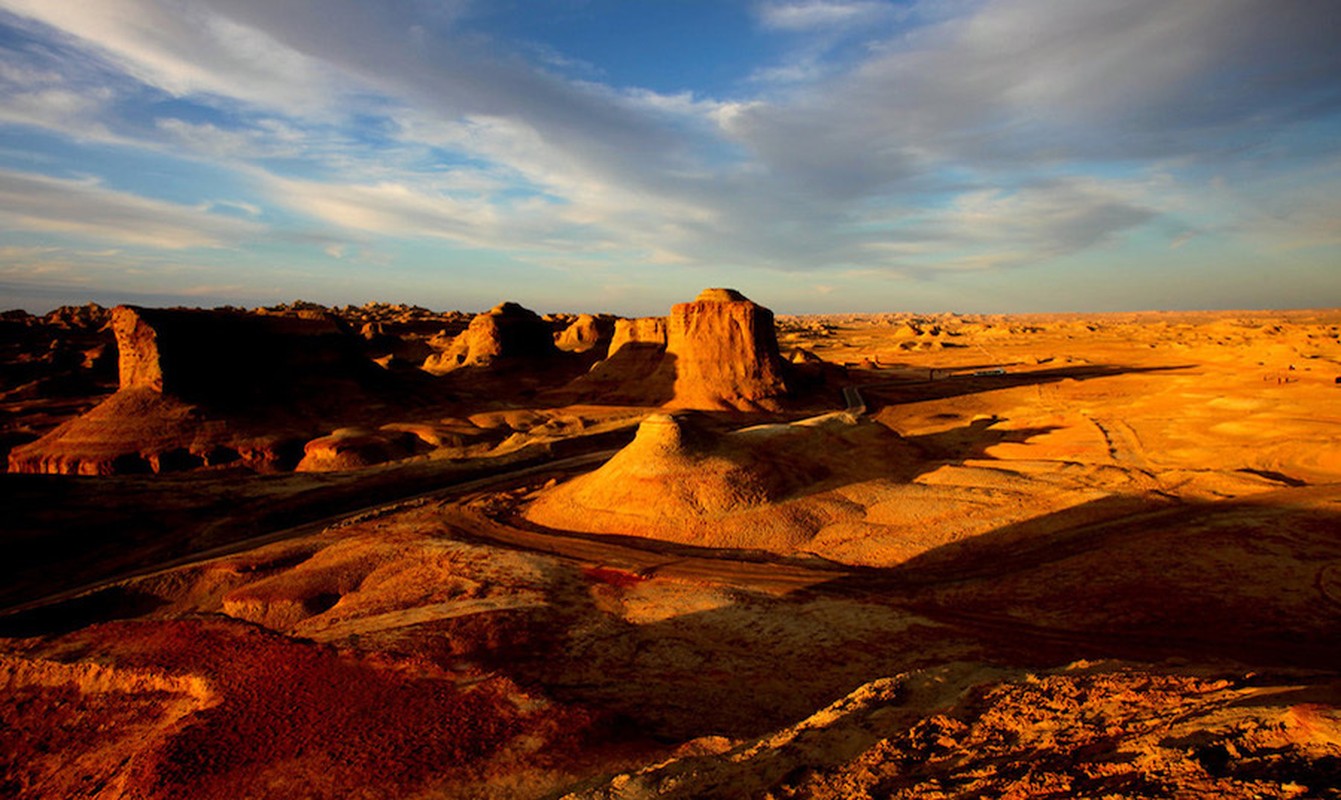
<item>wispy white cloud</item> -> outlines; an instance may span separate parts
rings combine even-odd
[[[344,230],[392,236],[420,236],[450,238],[468,242],[477,242],[480,232],[497,227],[497,216],[489,205],[458,199],[441,192],[433,193],[401,183],[389,182],[368,185],[346,184],[279,178],[272,178],[270,184],[273,196],[284,204]]]
[[[83,238],[168,249],[226,246],[257,235],[263,230],[257,223],[211,214],[200,208],[179,205],[107,188],[94,179],[65,179],[9,170],[0,170],[0,227],[22,231],[50,231]]]
[[[96,3],[68,3],[39,0],[4,0],[0,7],[52,27],[79,40],[138,80],[176,96],[200,93],[236,98],[270,107],[312,109],[314,100],[328,102],[332,81],[319,62],[278,41],[262,29],[237,22],[206,2],[155,0],[100,0]]]
[[[240,159],[289,158],[299,157],[308,151],[308,143],[302,133],[276,120],[262,120],[259,125],[248,127],[221,127],[213,123],[194,123],[173,117],[163,117],[155,121],[156,128],[165,134],[170,144],[191,153],[218,159]]]
[[[783,30],[806,31],[858,24],[887,13],[891,10],[887,4],[868,0],[793,0],[786,2],[768,2],[758,5],[758,15],[766,27]]]

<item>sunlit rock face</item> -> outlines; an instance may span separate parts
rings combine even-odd
[[[569,352],[584,353],[595,350],[601,351],[611,343],[616,323],[614,316],[606,315],[581,314],[556,336],[556,346],[561,350]]]
[[[675,305],[668,316],[617,320],[606,358],[570,388],[577,394],[611,401],[661,405],[675,409],[760,411],[778,409],[778,400],[788,393],[771,310],[757,305],[733,289],[713,288],[704,290],[694,301]]]
[[[443,352],[428,357],[423,366],[425,371],[440,374],[466,367],[488,366],[500,359],[545,356],[557,351],[550,328],[538,315],[516,303],[504,302],[485,313],[477,315],[466,330],[454,338]]]
[[[694,301],[673,306],[667,322],[667,366],[675,369],[674,398],[669,405],[680,408],[753,410],[776,409],[778,400],[786,391],[772,311],[754,303],[734,289],[713,288],[704,290]]]
[[[645,317],[647,318],[621,319],[616,321],[613,337],[610,344],[609,354],[613,357],[621,352],[625,346],[631,344],[653,346],[664,349],[667,338],[665,317]]]

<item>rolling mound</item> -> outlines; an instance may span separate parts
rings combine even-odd
[[[525,514],[530,520],[546,526],[593,532],[631,534],[713,546],[759,548],[786,551],[804,546],[822,527],[843,517],[844,503],[840,498],[805,496],[851,479],[851,451],[881,440],[897,449],[897,438],[879,426],[859,424],[847,414],[835,414],[791,424],[757,426],[721,435],[704,431],[692,415],[653,414],[643,421],[634,440],[596,471],[541,493]]]

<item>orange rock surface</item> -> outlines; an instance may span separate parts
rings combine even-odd
[[[551,331],[546,323],[535,313],[515,303],[505,301],[489,311],[473,318],[468,328],[452,340],[445,351],[428,357],[423,366],[426,372],[441,374],[465,367],[487,366],[500,359],[531,358],[542,357],[553,353],[556,349]]]
[[[668,319],[665,369],[674,370],[674,397],[670,405],[681,408],[755,410],[760,409],[777,410],[780,397],[786,393],[772,312],[731,289],[706,289],[692,302],[673,305]]]

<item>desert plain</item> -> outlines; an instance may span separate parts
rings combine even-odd
[[[1341,797],[1341,309],[1008,316],[900,313],[778,317],[738,292],[714,288],[658,317],[629,321],[595,313],[540,316],[509,302],[476,316],[385,304],[328,309],[300,303],[255,311],[66,307],[40,318],[14,311],[4,316],[0,443],[7,451],[0,598],[0,795],[22,798],[562,798]]]

